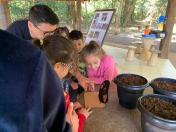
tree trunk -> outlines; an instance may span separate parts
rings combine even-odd
[[[76,21],[77,25],[76,23],[77,27],[75,27],[79,30],[81,30],[81,0],[77,0],[77,2],[76,6],[77,4],[76,8],[77,6],[76,10],[77,14],[76,12],[76,19],[77,17]]]
[[[84,19],[85,23],[85,27],[87,31],[89,28],[87,18],[86,21]],[[88,13],[87,5],[87,2],[85,2],[85,5],[86,17]]]
[[[166,25],[164,27],[164,31],[166,31],[166,37],[161,41],[160,46],[161,53],[160,56],[162,58],[168,58],[168,54],[170,49],[171,39],[173,30],[174,22],[176,14],[176,0],[168,0],[167,10],[166,12],[166,16],[167,20],[166,21]]]
[[[125,0],[121,0],[120,3],[120,8],[121,6],[120,12],[121,10],[120,17],[120,25],[123,26],[124,18],[124,12],[125,4]]]
[[[76,12],[75,1],[70,1],[69,3],[68,1],[68,6],[69,12],[71,19],[71,26],[74,28],[72,29],[76,29]]]
[[[136,2],[138,0],[134,0],[128,1],[130,0],[124,0],[124,1],[121,17],[121,26],[125,27],[129,22],[134,11]]]
[[[3,3],[0,3],[0,13],[1,11],[0,16],[0,28],[5,29],[6,29],[9,24],[11,19],[10,18],[10,14],[8,6],[8,2],[7,1],[3,1]]]
[[[71,10],[70,2],[66,2],[67,7],[67,11],[66,15],[67,15],[69,19],[68,18],[66,22],[68,25],[72,25],[72,21]]]
[[[73,4],[73,8],[72,6],[73,12],[72,11],[73,15],[72,13],[73,21],[73,28],[76,29],[77,27],[76,23],[77,24],[76,20],[77,22],[76,18],[77,14],[76,16],[76,2],[74,2],[76,1],[72,2]]]

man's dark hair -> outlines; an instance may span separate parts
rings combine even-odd
[[[76,30],[72,30],[69,34],[69,39],[72,40],[77,40],[82,39],[83,41],[83,35],[81,31]]]
[[[29,12],[29,19],[33,24],[37,25],[41,23],[48,23],[52,25],[55,25],[59,23],[59,20],[57,15],[53,12],[51,8],[50,9],[47,5],[43,5],[40,4],[32,6]]]

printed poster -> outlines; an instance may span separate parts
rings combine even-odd
[[[89,44],[90,41],[93,40],[97,42],[98,44],[102,46],[104,39],[109,28],[109,26],[113,17],[115,10],[116,9],[108,9],[104,10],[97,10],[95,11],[95,15],[92,21],[91,25],[89,29],[89,31],[86,37],[85,44]]]

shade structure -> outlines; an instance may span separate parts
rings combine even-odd
[[[75,1],[81,1],[82,2],[89,1],[91,0],[42,0],[45,1],[54,1],[52,2],[57,1],[63,1],[67,2],[68,1],[68,2]],[[5,3],[13,0],[0,0],[0,4]],[[39,1],[37,0],[32,0],[35,1]],[[14,0],[14,1],[15,1],[16,0]]]

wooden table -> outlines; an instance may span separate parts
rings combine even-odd
[[[147,65],[147,61],[144,61],[137,59],[137,56],[134,60],[134,61],[129,62],[125,60],[126,54],[127,54],[127,50],[125,49],[118,48],[110,46],[104,45],[103,47],[107,54],[112,55],[114,58],[120,73],[133,73],[141,75],[145,77],[150,81],[155,78],[160,77],[166,77],[175,78],[176,80],[176,70],[169,60],[167,59],[158,59],[155,66],[149,66]]]
[[[93,109],[93,113],[88,119],[85,126],[85,132],[139,132],[141,131],[140,118],[140,113],[138,109],[130,110],[124,108],[120,106],[118,102],[117,91],[115,84],[112,84],[109,93],[109,100],[108,104],[106,104],[105,108],[99,108]],[[146,62],[139,60],[136,57],[134,61],[130,62],[125,61],[125,58],[127,51],[126,49],[122,49],[110,46],[104,45],[103,48],[105,49],[106,53],[112,55],[115,59],[118,68],[120,73],[133,73],[141,75],[145,77],[150,81],[155,78],[158,77],[168,77],[175,78],[176,80],[176,71],[168,59],[158,59],[156,66],[148,66]],[[145,90],[145,94],[148,93],[152,93],[152,88],[147,88],[149,89]]]

